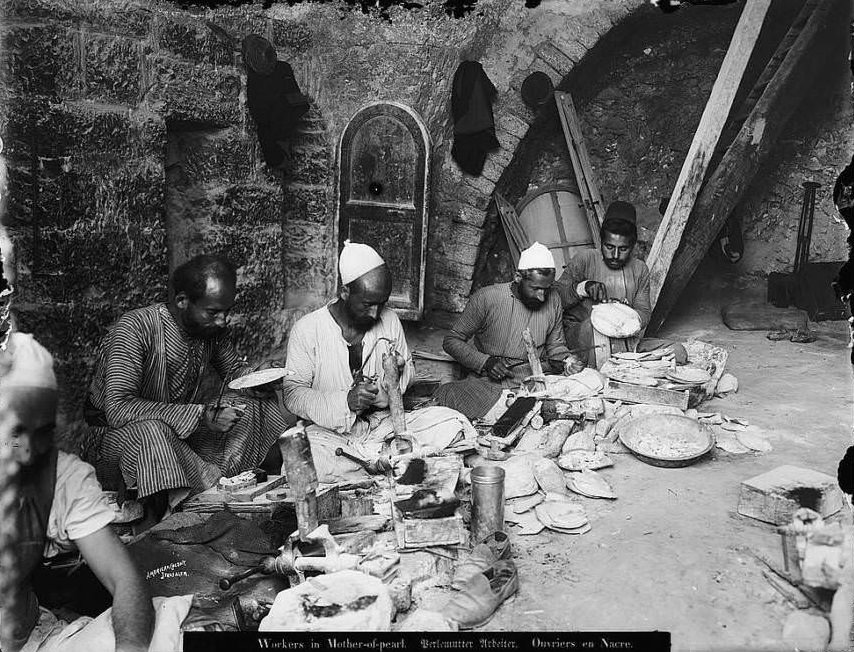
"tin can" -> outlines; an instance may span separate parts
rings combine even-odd
[[[471,473],[472,503],[471,530],[473,544],[477,543],[491,533],[497,531],[504,531],[505,486],[504,488],[505,470],[496,466],[478,466],[473,469]]]

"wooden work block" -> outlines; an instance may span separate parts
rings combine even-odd
[[[276,476],[269,476],[267,480],[251,487],[235,491],[221,491],[227,500],[239,502],[250,502],[259,496],[263,496],[268,492],[278,488],[285,484],[287,480],[286,476],[282,475]]]
[[[604,399],[632,403],[671,406],[684,410],[688,408],[689,394],[688,390],[678,391],[623,383],[610,379],[604,391]]]
[[[773,470],[741,482],[738,510],[739,514],[777,525],[789,524],[795,511],[802,507],[813,509],[824,517],[834,514],[842,508],[843,497],[835,478],[823,473],[789,465],[784,465]]]
[[[421,548],[437,546],[458,545],[465,542],[465,528],[461,514],[458,509],[453,516],[441,518],[425,519],[403,518],[399,520],[400,525],[396,530],[398,538],[398,548],[403,549]]]

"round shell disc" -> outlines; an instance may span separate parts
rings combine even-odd
[[[251,388],[267,384],[282,379],[292,373],[280,367],[270,368],[250,373],[233,380],[227,386],[233,390],[239,390]]]

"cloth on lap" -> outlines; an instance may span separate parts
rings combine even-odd
[[[41,608],[39,622],[21,652],[111,652],[115,650],[115,635],[112,623],[112,609],[108,609],[96,618],[82,617],[68,623],[59,619],[51,611]],[[181,629],[181,625],[188,615],[193,599],[192,595],[169,597],[156,597],[152,600],[155,611],[155,626],[148,652],[178,652],[183,649]]]

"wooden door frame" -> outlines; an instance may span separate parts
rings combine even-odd
[[[337,264],[342,226],[341,206],[342,172],[342,159],[344,139],[354,120],[365,110],[379,106],[390,106],[401,110],[411,117],[420,130],[425,152],[422,207],[422,217],[420,263],[418,282],[418,300],[416,309],[406,309],[392,308],[401,319],[420,320],[424,312],[424,294],[430,200],[431,189],[429,184],[430,180],[432,142],[424,121],[413,108],[398,102],[381,100],[364,104],[350,117],[341,133],[336,147],[335,204],[335,215],[334,219],[335,229],[334,237],[336,262],[334,290],[337,296],[340,281]]]

